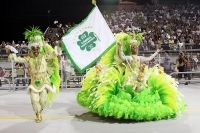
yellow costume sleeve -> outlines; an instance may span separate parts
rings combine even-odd
[[[13,61],[21,63],[27,63],[28,62],[28,58],[26,57],[19,57],[15,54],[10,54],[8,57],[9,60],[12,61]]]

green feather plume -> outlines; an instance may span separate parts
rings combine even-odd
[[[38,28],[40,27],[33,27],[35,26],[31,27],[30,31],[29,29],[26,29],[25,33],[24,31],[25,39],[28,40],[29,42],[33,42],[34,41],[34,37],[37,36],[43,36],[43,32]]]

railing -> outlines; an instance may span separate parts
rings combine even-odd
[[[28,87],[28,84],[30,84],[26,82],[30,80],[29,79],[28,77],[19,77],[21,78],[18,77],[16,78],[14,78],[13,84],[12,89],[13,87],[13,91],[15,91],[17,87],[18,88],[23,88]],[[24,85],[20,85],[20,82],[19,85],[16,85],[17,83],[16,84],[17,80],[22,80],[20,81],[25,82],[25,87]],[[25,81],[22,81],[23,80]],[[23,84],[23,83],[22,82],[22,84]]]
[[[9,88],[9,90],[11,90],[15,91],[17,87],[18,88],[23,88],[28,87],[29,82],[28,84],[27,80],[28,82],[30,78],[28,77],[26,73],[25,73],[24,77],[16,77],[16,74],[14,74],[14,62],[11,62],[11,68],[8,70],[3,70],[7,73],[10,73],[6,75],[10,75],[8,76],[4,75],[7,76],[1,79],[4,80],[4,78],[7,82],[8,80],[9,86],[7,85],[3,85],[3,87],[0,87],[0,89],[5,89]],[[64,88],[70,88],[81,87],[81,82],[83,78],[83,76],[82,75],[63,75],[67,73],[63,73],[63,70],[62,69],[60,70],[61,82],[61,86],[62,90]],[[22,80],[26,81],[25,82],[25,87],[23,84]],[[66,77],[66,81],[63,81],[64,77],[63,79],[64,76]],[[20,80],[20,83],[18,83],[17,84],[17,80]],[[18,84],[18,86],[16,85]]]
[[[2,77],[0,77],[1,83],[3,80],[3,82],[7,81],[8,82],[8,86],[3,86],[3,83],[1,87],[0,85],[0,89],[3,88],[3,89],[8,88],[10,92],[12,88],[11,85],[10,80],[6,78]]]
[[[79,76],[73,75],[72,76],[68,76],[66,81],[62,82],[62,86],[60,87],[65,88],[78,88],[83,87],[81,85],[82,79],[83,81],[83,76]]]
[[[189,72],[173,72],[169,75],[171,76],[181,74],[200,74],[200,71],[195,71],[197,72],[191,71],[187,71]],[[193,81],[191,82],[195,81],[193,82],[199,82],[200,84],[200,77],[197,79],[194,78],[188,79],[183,80],[187,82],[189,81]]]
[[[14,78],[13,82],[11,83],[9,79],[5,78],[1,78],[1,80],[6,80],[8,82],[8,86],[6,86],[0,87],[0,89],[3,88],[3,89],[8,88],[9,88],[9,91],[13,90],[14,92],[16,89],[16,87],[19,88],[23,88],[28,86],[27,80],[28,82],[29,78],[27,77],[24,77],[20,78]],[[65,81],[61,82],[61,86],[62,90],[64,88],[77,88],[81,87],[81,83],[84,77],[85,76],[79,76],[74,75],[66,77],[68,79]],[[198,72],[173,72],[170,74],[171,76],[181,74],[200,74],[200,71],[196,71]],[[19,79],[20,80],[25,80],[26,84],[25,86],[23,85],[16,86],[16,81]],[[184,82],[188,82],[188,81],[192,82],[196,82],[200,83],[200,78],[197,79],[193,78],[190,80],[186,80],[185,78]]]

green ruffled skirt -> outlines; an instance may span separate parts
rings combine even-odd
[[[145,121],[165,119],[172,118],[176,117],[177,115],[184,111],[185,105],[183,98],[179,91],[177,89],[177,84],[173,78],[168,75],[164,73],[160,73],[160,70],[156,67],[149,69],[148,72],[149,75],[147,81],[147,86],[140,91],[135,91],[132,87],[124,85],[124,75],[121,70],[116,67],[111,67],[106,69],[100,72],[94,67],[88,71],[82,83],[82,88],[77,96],[77,100],[79,104],[87,108],[92,112],[104,117],[112,117],[118,119],[129,119],[137,121]]]

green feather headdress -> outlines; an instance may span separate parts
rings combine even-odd
[[[129,43],[127,44],[134,43],[134,41],[136,45],[140,45],[143,38],[144,33],[143,35],[143,33],[138,33],[128,32],[126,33],[123,32],[116,34],[115,38],[116,36],[116,41],[119,43]]]
[[[131,36],[133,44],[134,42],[134,40],[136,45],[140,45],[143,38],[144,33],[138,33],[128,32],[127,34]]]
[[[138,46],[140,45],[143,38],[143,33],[136,33],[138,34],[130,32],[126,33],[122,32],[120,33],[119,33],[115,35],[116,41],[118,43],[122,43],[123,45],[123,53],[124,51],[125,55],[129,55],[131,52],[130,46],[133,45],[138,45]]]
[[[31,30],[27,29],[26,30],[24,33],[25,37],[25,39],[29,41],[30,42],[34,42],[35,41],[35,37],[37,36],[41,36],[43,39],[43,32],[38,28],[40,27],[33,27],[35,26],[31,27]]]

